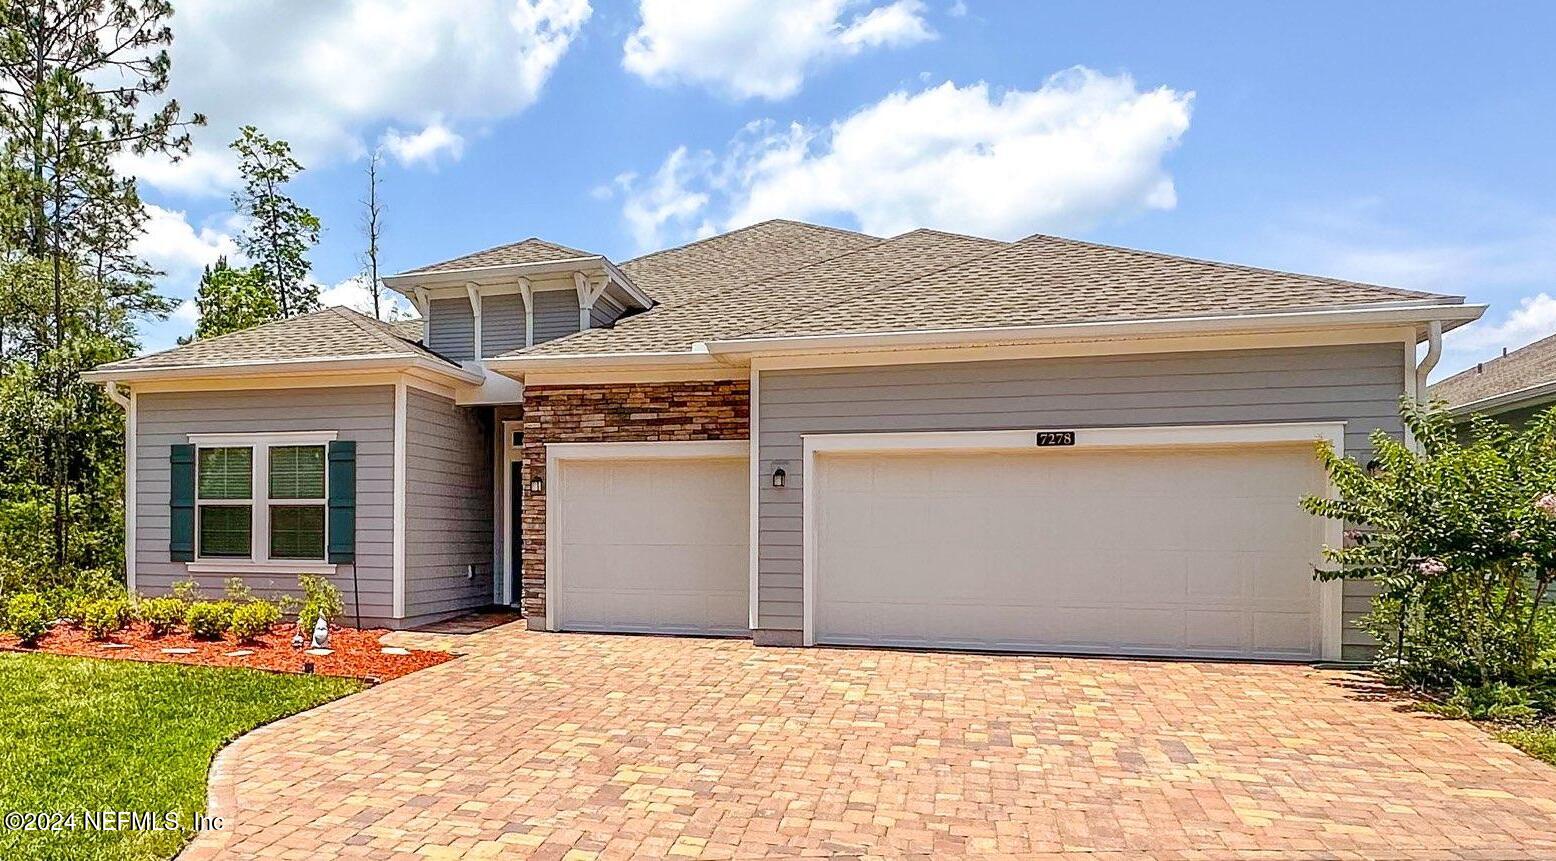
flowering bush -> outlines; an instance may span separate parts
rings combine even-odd
[[[1386,645],[1381,666],[1406,681],[1452,690],[1457,685],[1526,684],[1556,674],[1556,607],[1544,599],[1556,581],[1556,408],[1536,417],[1520,433],[1480,416],[1462,436],[1442,404],[1422,406],[1406,400],[1400,411],[1417,449],[1381,431],[1372,435],[1375,463],[1365,467],[1321,443],[1318,453],[1340,498],[1308,497],[1301,503],[1308,512],[1348,523],[1346,547],[1324,549],[1331,568],[1317,572],[1320,579],[1373,578],[1381,588],[1364,626]]]

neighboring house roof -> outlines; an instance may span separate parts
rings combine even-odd
[[[97,380],[124,379],[147,372],[240,367],[268,367],[314,361],[379,360],[422,362],[433,368],[442,366],[455,375],[468,375],[457,364],[420,345],[422,321],[382,322],[344,307],[330,307],[315,312],[208,339],[201,339],[169,350],[100,365],[88,377]]]
[[[410,270],[404,274],[423,274],[437,272],[457,271],[488,267],[530,263],[537,263],[577,258],[599,256],[592,253],[531,237],[518,242],[502,245]]]
[[[1526,405],[1556,399],[1556,334],[1453,375],[1429,388],[1431,398],[1445,401],[1457,412],[1471,412],[1482,409],[1500,412]]]

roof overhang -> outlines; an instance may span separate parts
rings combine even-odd
[[[1041,346],[1051,344],[1126,342],[1163,345],[1218,336],[1286,336],[1289,341],[1294,333],[1352,331],[1359,337],[1373,332],[1414,333],[1418,342],[1426,338],[1427,325],[1436,319],[1448,330],[1480,318],[1487,306],[1437,302],[1400,304],[1359,308],[1033,326],[891,331],[841,335],[743,338],[700,342],[683,351],[558,354],[516,354],[486,359],[487,368],[521,380],[532,374],[693,371],[750,364],[753,359],[835,354],[907,353],[973,347]]]
[[[1556,402],[1556,379],[1503,393],[1485,397],[1450,407],[1450,414],[1457,416],[1466,416],[1474,414],[1495,415],[1530,406],[1540,405],[1547,402]]]
[[[424,357],[399,354],[381,354],[345,358],[268,360],[129,368],[104,367],[81,374],[81,378],[86,382],[131,384],[141,381],[253,378],[341,373],[386,372],[414,373],[443,379],[450,382],[479,385],[485,380],[482,375],[469,369]]]
[[[424,272],[409,272],[383,277],[384,284],[414,302],[417,298],[417,289],[428,290],[444,287],[511,285],[521,279],[578,272],[607,279],[616,285],[643,310],[653,306],[653,300],[632,282],[630,278],[603,255],[586,256],[528,263],[510,264]]]
[[[880,350],[1054,342],[1072,340],[1133,339],[1201,335],[1259,334],[1348,327],[1415,326],[1418,340],[1425,340],[1427,323],[1440,320],[1445,331],[1479,319],[1488,306],[1455,303],[1391,303],[1387,305],[1348,308],[1021,326],[926,330],[882,331],[852,334],[739,338],[709,341],[698,345],[714,357],[729,360],[749,357],[864,350]]]

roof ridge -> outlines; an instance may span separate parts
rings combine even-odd
[[[684,250],[716,240],[728,237],[766,225],[778,223],[790,224],[819,229],[841,234],[866,238],[881,241],[882,237],[832,226],[784,218],[770,218],[764,220],[695,240],[676,246],[646,253],[624,261],[619,265],[624,266],[664,254]]]
[[[742,337],[752,335],[825,308],[837,308],[871,294],[926,278],[952,268],[1008,250],[1018,243],[1002,243],[997,247],[961,258],[942,266],[895,281],[879,284],[872,284],[839,296],[835,302],[826,302],[811,306],[784,317],[768,319],[760,326],[741,333]],[[1000,242],[980,237],[958,234],[948,234],[976,240]],[[916,230],[884,241],[891,242],[920,231]],[[925,229],[925,232],[941,233],[943,232]],[[873,249],[879,246],[868,246]]]
[[[507,242],[458,255],[442,260],[436,261],[406,270],[402,274],[414,274],[423,272],[431,267],[440,266],[467,258],[518,247],[530,243],[534,243],[546,246],[551,249],[577,256],[602,256],[591,252],[547,240],[535,235],[531,235],[517,241]]]
[[[379,339],[381,343],[396,349],[415,348],[411,343],[389,331],[378,321],[361,312],[343,305],[337,305],[326,308],[348,319],[359,328]]]
[[[1035,233],[1007,245],[1016,246],[1038,239],[1166,260],[1192,263],[1225,268],[1261,275],[1274,275],[1307,279],[1338,285],[1380,290],[1411,298],[1435,299],[1440,298],[1456,298],[1462,300],[1467,297],[1454,294],[1440,294],[1427,291],[1419,291],[1322,275],[1315,275],[1267,267],[1262,267],[1170,253],[1095,242],[1042,233]]]

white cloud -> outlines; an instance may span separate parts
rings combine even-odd
[[[187,298],[182,300],[170,315],[171,319],[183,325],[191,330],[198,325],[200,314],[197,304],[193,298]]]
[[[950,82],[916,93],[897,92],[823,129],[796,124],[781,128],[767,121],[750,124],[721,156],[676,149],[648,182],[631,182],[623,212],[636,238],[646,246],[697,232],[710,222],[726,229],[773,217],[855,222],[865,231],[886,236],[925,226],[1011,239],[1042,230],[1074,232],[1111,217],[1176,206],[1175,186],[1162,161],[1189,127],[1193,94],[1164,88],[1140,91],[1128,75],[1109,76],[1082,67],[1053,75],[1038,90],[993,92],[984,82],[960,88]]]
[[[1533,341],[1556,334],[1556,299],[1547,293],[1541,293],[1521,299],[1518,306],[1495,323],[1478,322],[1449,334],[1444,340],[1455,349],[1461,351],[1496,350],[1506,347],[1515,349]]]
[[[405,134],[396,129],[389,129],[381,139],[381,146],[403,166],[409,167],[419,163],[434,165],[441,154],[447,154],[450,159],[456,161],[463,155],[464,138],[439,121],[428,125],[420,132]]]
[[[240,256],[235,242],[231,234],[209,227],[196,228],[189,224],[186,213],[149,204],[145,206],[147,217],[141,234],[132,247],[133,253],[154,267],[166,273],[170,282],[183,282],[197,276],[203,267],[212,263],[222,255],[236,260]]]
[[[343,306],[371,316],[373,312],[373,304],[365,276],[357,275],[331,285],[320,285],[320,301],[323,306]],[[380,295],[380,318],[386,320],[405,319],[417,316],[412,305],[397,293],[385,288]]]
[[[225,194],[236,177],[227,147],[242,123],[253,123],[270,135],[290,141],[301,161],[309,167],[359,155],[382,127],[424,129],[407,137],[417,154],[452,150],[458,122],[477,122],[518,112],[532,104],[591,12],[588,0],[357,0],[323,3],[297,3],[284,0],[183,0],[172,21],[174,36],[171,92],[186,110],[208,114],[210,125],[197,131],[194,156],[172,166],[160,158],[125,157],[123,167],[158,188],[190,194]]]
[[[873,6],[863,0],[800,0],[778,3],[767,0],[640,0],[640,24],[624,43],[623,67],[654,85],[689,84],[706,87],[736,98],[783,99],[799,91],[807,74],[819,65],[876,48],[902,47],[931,39],[935,36],[925,19],[921,0],[901,0]]]

